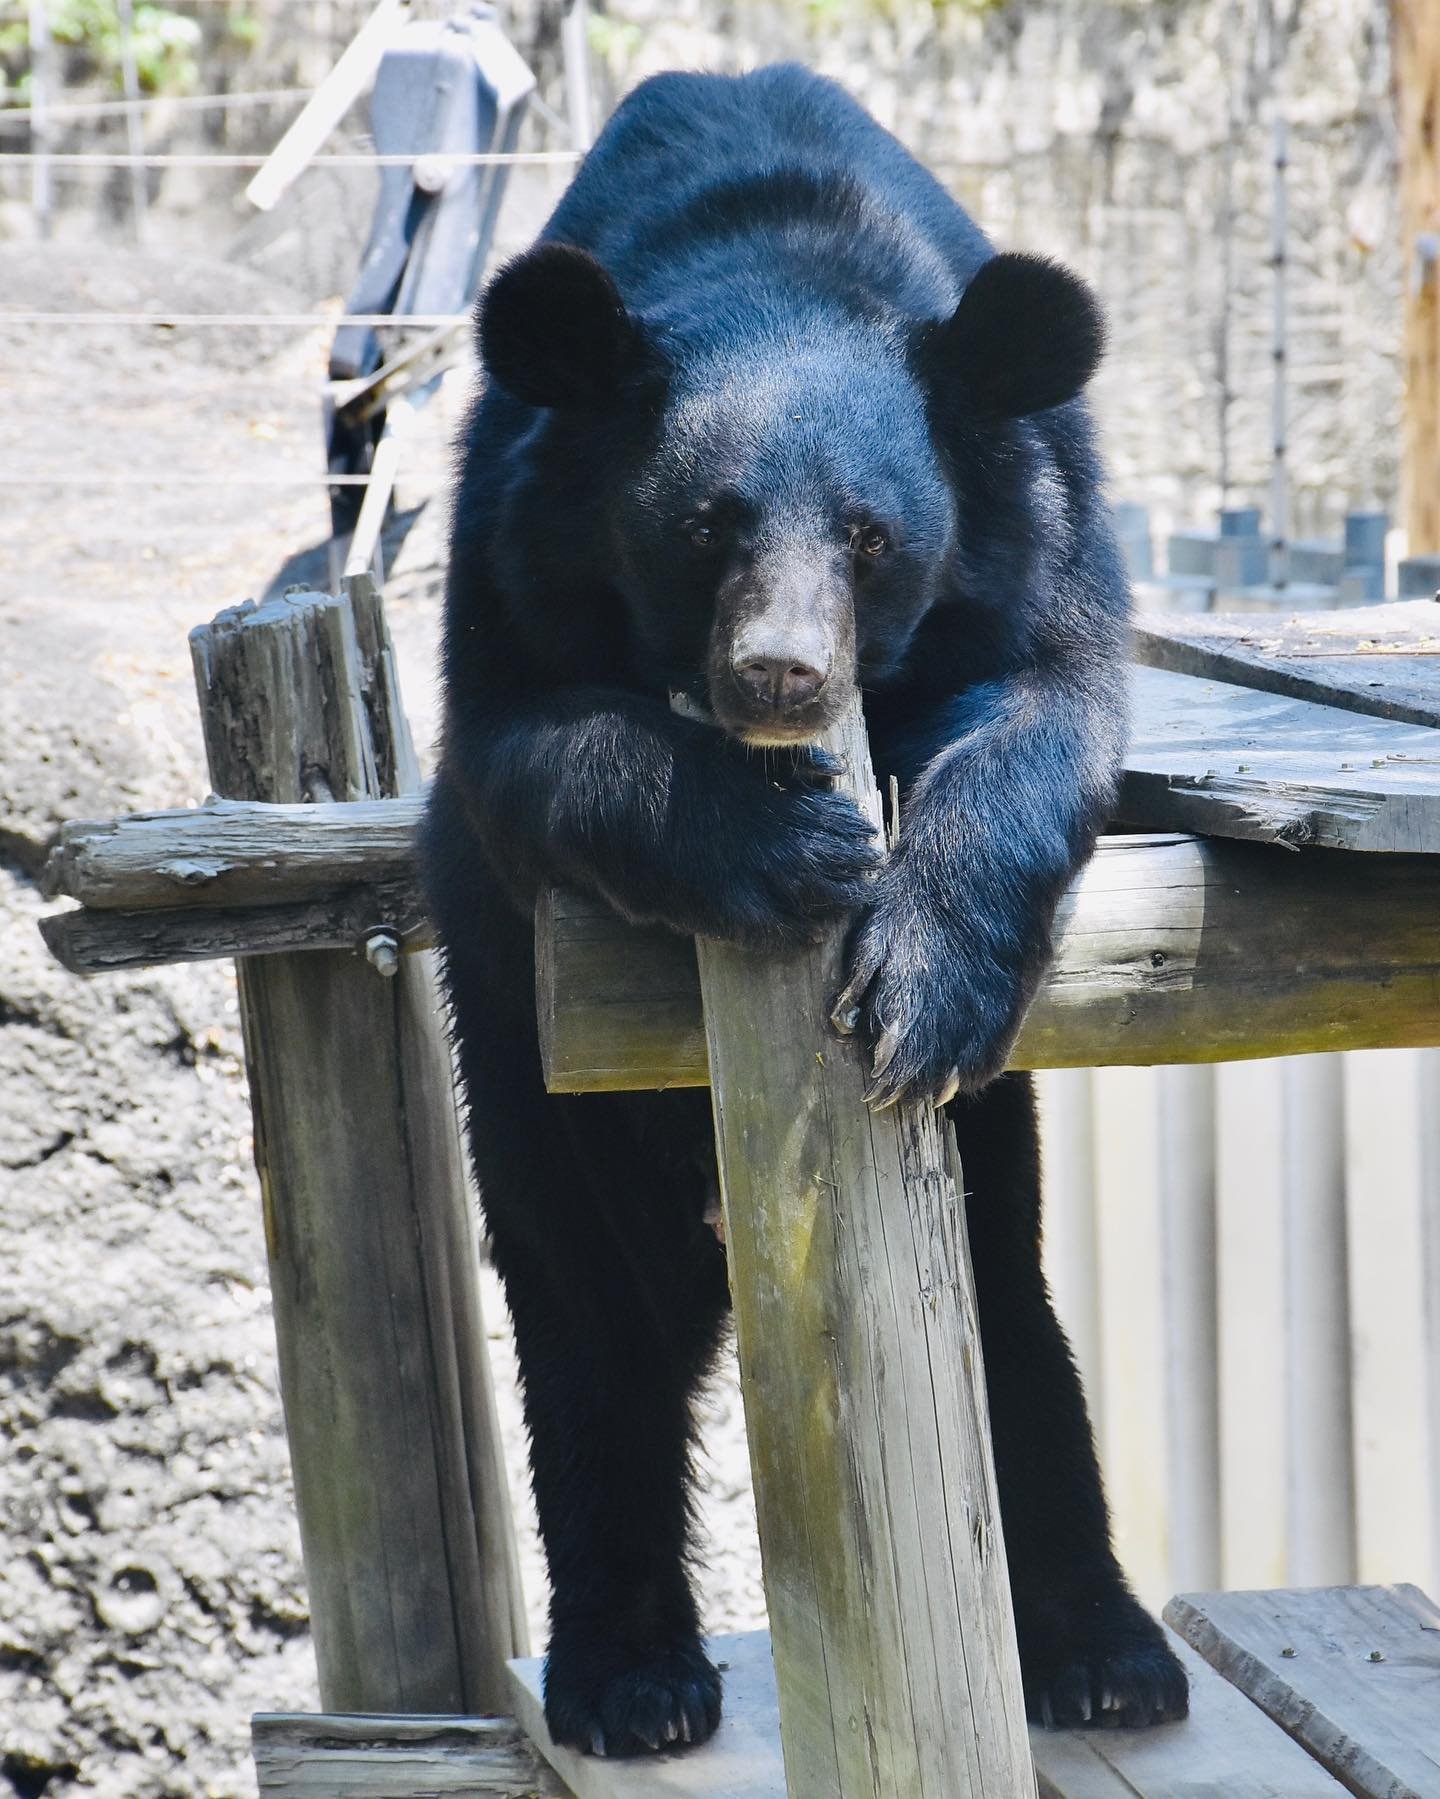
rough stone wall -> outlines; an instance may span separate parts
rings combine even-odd
[[[1039,249],[1071,261],[1098,287],[1111,321],[1111,355],[1095,387],[1117,494],[1151,503],[1160,521],[1201,519],[1220,502],[1265,503],[1271,467],[1271,113],[1282,104],[1291,122],[1288,180],[1291,431],[1297,533],[1333,528],[1348,505],[1393,504],[1398,482],[1399,249],[1386,7],[1364,0],[1006,0],[979,6],[956,0],[820,0],[805,6],[774,0],[611,0],[600,37],[611,95],[667,65],[736,69],[795,56],[844,83],[932,167],[1002,246]]]

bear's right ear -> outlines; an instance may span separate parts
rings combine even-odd
[[[959,402],[972,417],[1012,420],[1062,404],[1077,395],[1096,370],[1104,347],[1104,323],[1097,300],[1082,279],[1046,258],[1020,253],[1001,253],[980,265],[950,318],[926,332],[921,343],[922,368],[934,388]]]
[[[630,316],[611,277],[595,258],[574,246],[547,242],[509,262],[490,283],[477,308],[477,333],[481,356],[490,377],[517,398],[536,407],[598,410],[618,399],[624,390],[661,367],[661,360],[641,325]]]

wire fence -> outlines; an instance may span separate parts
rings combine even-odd
[[[43,122],[77,119],[103,119],[153,111],[163,112],[221,110],[308,100],[314,90],[307,87],[288,87],[223,94],[153,96],[140,99],[97,100],[47,103],[41,107],[0,105],[0,129],[21,125],[32,126],[37,119]]]
[[[7,164],[19,167],[41,165],[53,168],[187,168],[208,166],[239,169],[263,167],[269,160],[268,154],[217,152],[55,152],[43,151],[0,152],[0,170]],[[455,153],[434,151],[409,154],[350,152],[318,153],[308,158],[306,167],[407,168],[423,163],[441,169],[500,166],[567,166],[579,161],[579,152],[572,150]]]

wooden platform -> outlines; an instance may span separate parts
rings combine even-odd
[[[1040,1799],[1244,1799],[1338,1799],[1345,1790],[1194,1651],[1174,1639],[1192,1677],[1192,1716],[1184,1723],[1140,1732],[1031,1730]],[[778,1706],[766,1632],[716,1639],[712,1651],[728,1665],[725,1718],[712,1744],[694,1754],[663,1757],[647,1764],[603,1762],[554,1747],[543,1728],[539,1660],[512,1663],[514,1703],[518,1719],[576,1799],[787,1799],[779,1748]],[[926,1795],[923,1799],[952,1799],[951,1795]]]
[[[1191,1716],[1183,1723],[1135,1731],[1031,1731],[1039,1799],[1341,1799],[1440,1799],[1440,1610],[1413,1585],[1179,1596],[1165,1609],[1173,1643],[1191,1675]],[[544,1728],[538,1658],[511,1664],[512,1719],[257,1716],[252,1727],[261,1799],[314,1795],[345,1799],[415,1799],[415,1795],[463,1795],[479,1799],[786,1799],[778,1735],[778,1707],[767,1632],[715,1637],[709,1647],[726,1675],[726,1715],[714,1741],[700,1749],[636,1761],[602,1761],[553,1746]],[[962,1799],[960,1794],[926,1794],[913,1799]]]

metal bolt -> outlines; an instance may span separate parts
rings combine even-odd
[[[398,939],[392,931],[383,929],[370,933],[365,940],[364,951],[366,959],[374,970],[384,978],[392,978],[398,972],[400,957],[400,947]]]

